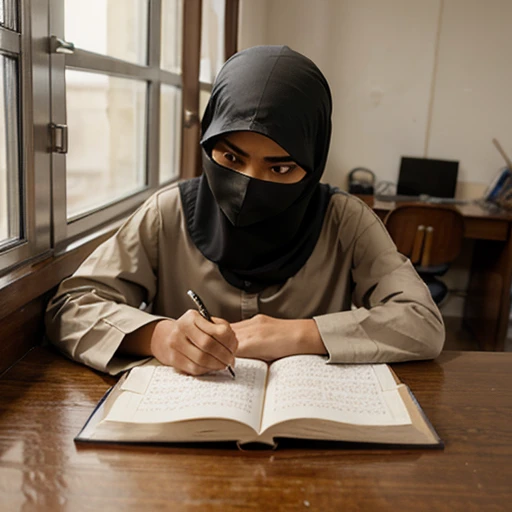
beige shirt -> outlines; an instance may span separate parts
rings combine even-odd
[[[297,274],[282,284],[270,287],[257,294],[247,293],[230,285],[222,276],[217,266],[203,256],[188,235],[177,184],[158,191],[128,219],[115,235],[98,247],[71,277],[63,281],[48,308],[46,317],[47,333],[51,341],[70,357],[96,369],[114,374],[141,362],[115,354],[125,335],[161,317],[177,318],[194,306],[186,291],[192,289],[201,297],[212,315],[234,322],[249,318],[259,313],[275,317],[293,319],[314,318],[332,363],[388,362],[432,358],[438,355],[444,343],[444,327],[442,317],[427,288],[407,259],[399,253],[380,220],[362,201],[344,193],[334,194],[330,201],[318,242],[311,256]]]

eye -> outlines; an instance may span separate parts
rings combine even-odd
[[[232,153],[228,152],[224,152],[222,155],[225,160],[231,163],[236,163],[238,160],[236,156]]]
[[[283,175],[288,173],[292,171],[292,170],[296,168],[296,165],[277,165],[271,167],[272,172]]]

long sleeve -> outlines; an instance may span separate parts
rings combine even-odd
[[[443,322],[426,286],[406,259],[399,254],[382,223],[363,203],[347,195],[337,194],[333,196],[320,238],[311,257],[297,274],[281,285],[270,287],[257,294],[249,294],[228,284],[216,265],[204,257],[188,236],[177,186],[171,186],[157,193],[126,221],[117,233],[94,251],[73,276],[63,281],[47,310],[46,321],[48,338],[68,357],[102,371],[115,374],[141,362],[140,358],[120,357],[117,351],[125,335],[161,318],[179,318],[192,306],[187,295],[188,288],[196,291],[206,303],[212,315],[234,323],[259,313],[281,318],[314,318],[332,362],[387,362],[435,357],[441,350],[444,338]],[[151,312],[142,306],[151,304]],[[358,309],[349,309],[352,302]]]
[[[388,362],[435,358],[443,348],[445,333],[442,317],[430,294],[428,288],[418,275],[409,260],[398,252],[386,229],[373,212],[361,204],[357,215],[352,216],[351,223],[355,228],[350,230],[341,223],[340,230],[346,230],[338,236],[349,249],[345,249],[345,254],[351,256],[351,270],[353,285],[352,301],[356,309],[316,316],[315,320],[330,357],[329,362]]]
[[[62,351],[71,358],[104,372],[116,373],[140,361],[128,362],[114,356],[125,335],[159,318],[143,310],[140,305],[152,303],[157,289],[156,275],[158,252],[159,213],[155,205],[156,198],[151,198],[127,220],[117,233],[94,251],[84,262],[74,275],[62,282],[56,294],[47,307],[46,320],[47,337]]]

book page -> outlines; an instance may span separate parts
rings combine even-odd
[[[352,364],[326,364],[326,357],[304,355],[285,358],[273,363],[270,367],[267,386],[267,392],[262,423],[262,431],[273,424],[291,419],[306,418],[316,418],[360,425],[389,425],[410,424],[411,420],[398,392],[398,386],[393,383],[392,375],[387,365]]]
[[[245,423],[258,430],[260,425],[266,375],[268,367],[264,362],[248,359],[237,359],[235,371],[236,375],[234,380],[227,371],[215,372],[199,377],[190,376],[179,373],[170,367],[161,365],[155,360],[140,367],[133,368],[121,388],[122,392],[116,400],[106,418],[110,421],[145,423],[171,422],[202,418],[222,418],[231,419]]]

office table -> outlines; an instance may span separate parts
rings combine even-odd
[[[464,321],[474,335],[482,350],[503,350],[509,324],[510,306],[510,296],[512,284],[512,212],[492,213],[478,204],[456,205],[464,219],[465,238],[474,240],[473,253],[467,297],[465,301]],[[371,206],[378,216],[383,220],[389,211],[395,207],[395,202],[373,201],[370,195],[364,201]]]
[[[276,450],[240,451],[232,445],[153,446],[75,445],[73,439],[102,395],[115,380],[69,361],[48,348],[37,347],[0,378],[0,511],[76,511],[87,510],[144,511],[163,510],[227,512],[245,510],[286,511],[368,510],[375,511],[491,511],[512,510],[512,353],[474,352],[445,352],[435,361],[394,364],[393,368],[402,381],[409,385],[445,444],[445,449],[387,448],[360,445],[295,442],[285,443]]]

